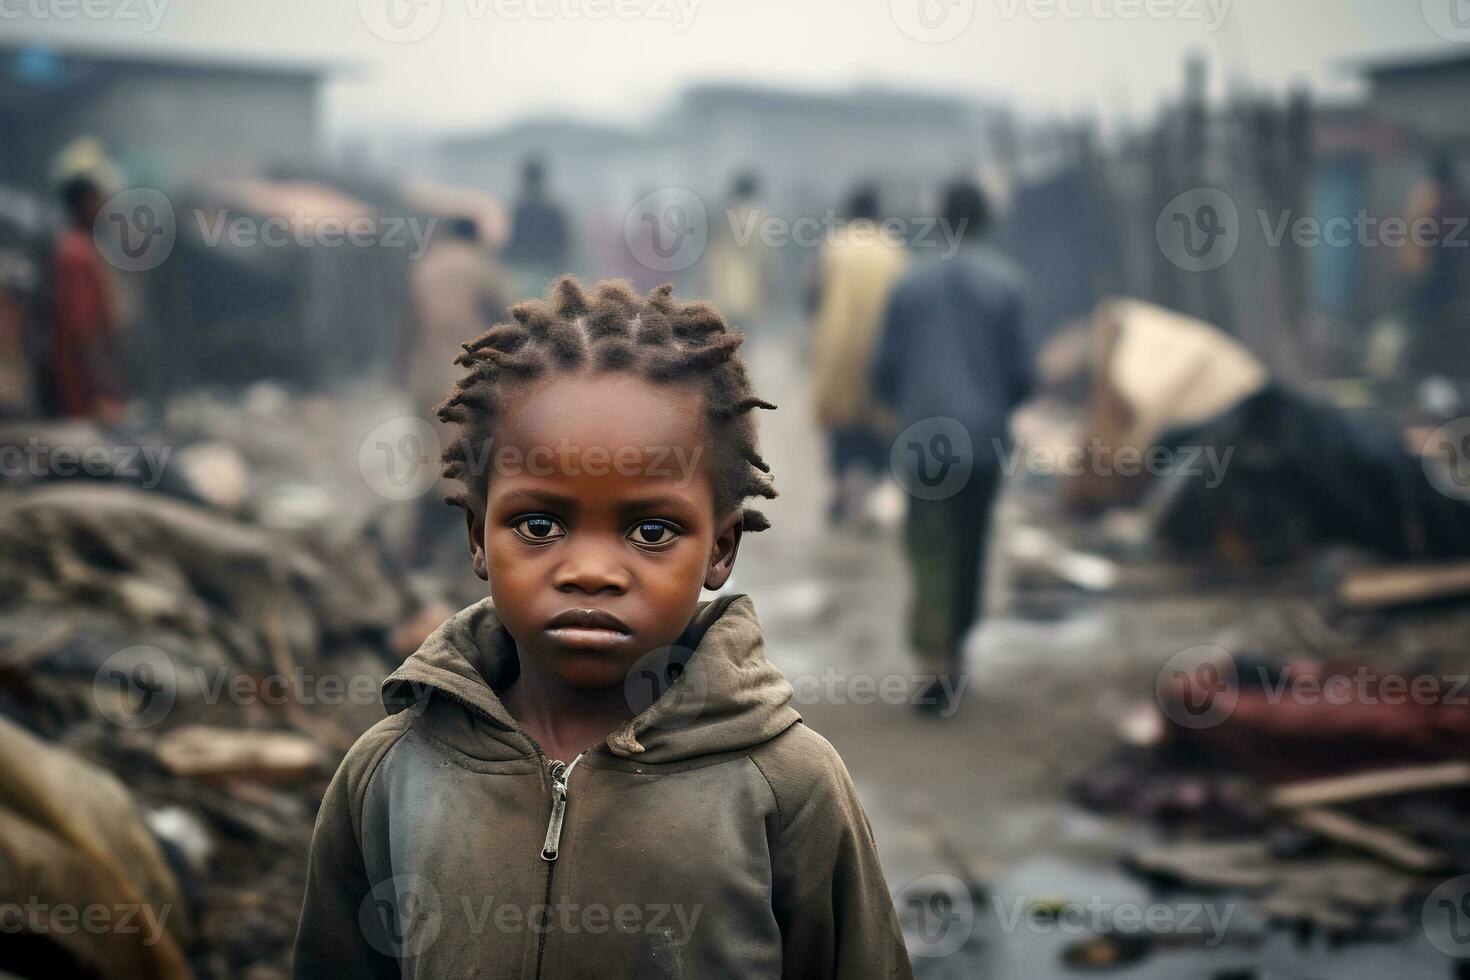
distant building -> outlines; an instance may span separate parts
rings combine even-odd
[[[524,159],[537,156],[547,164],[549,195],[567,206],[573,218],[577,271],[640,277],[623,241],[623,223],[630,207],[643,196],[668,188],[688,188],[700,196],[713,223],[726,205],[736,175],[751,174],[759,184],[757,199],[764,212],[791,221],[838,207],[857,182],[876,181],[883,188],[885,208],[914,215],[933,208],[941,182],[960,174],[972,175],[998,155],[1012,124],[1007,110],[970,100],[873,88],[827,93],[740,85],[706,84],[690,87],[645,125],[622,127],[569,119],[545,118],[520,122],[498,130],[439,141],[434,155],[436,176],[445,181],[474,187],[512,203]],[[795,286],[801,262],[787,263],[788,293]]]
[[[42,43],[0,44],[0,183],[43,190],[53,158],[76,136],[98,137],[109,156],[134,182],[170,185],[185,179],[257,176],[276,165],[302,165],[314,161],[318,152],[318,92],[322,68],[157,54],[143,56],[106,51],[55,47]]]
[[[737,172],[757,172],[774,206],[797,211],[836,204],[860,181],[876,180],[884,187],[886,206],[903,209],[921,206],[916,199],[956,174],[974,174],[994,152],[997,134],[1010,121],[1006,110],[965,99],[870,88],[834,93],[807,92],[733,85],[699,85],[688,90],[661,122],[660,131],[678,166],[708,190],[723,192]]]
[[[1362,69],[1371,83],[1370,111],[1379,118],[1389,121],[1421,140],[1443,146],[1454,146],[1470,156],[1470,53],[1456,52],[1449,55],[1432,55],[1367,63]]]

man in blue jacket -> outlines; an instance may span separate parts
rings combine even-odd
[[[983,240],[989,216],[985,197],[974,183],[957,182],[946,190],[942,216],[948,235],[959,235],[963,244],[955,255],[917,263],[897,285],[888,303],[873,369],[874,394],[891,408],[901,429],[890,460],[908,495],[906,547],[913,575],[910,640],[925,669],[946,681],[962,672],[964,639],[977,618],[983,585],[983,565],[992,508],[1000,480],[1002,456],[1009,443],[1008,420],[1012,411],[1029,396],[1033,381],[1033,353],[1026,333],[1024,287],[1020,272]],[[936,681],[919,705],[947,716],[953,684]]]

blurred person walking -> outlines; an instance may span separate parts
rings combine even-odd
[[[712,216],[709,242],[704,259],[705,290],[707,298],[724,313],[728,320],[748,332],[763,320],[769,311],[770,267],[772,261],[769,248],[761,239],[758,228],[760,218],[759,179],[747,171],[734,178],[726,210],[721,214]]]
[[[507,287],[501,269],[481,242],[478,225],[471,218],[456,218],[445,225],[426,254],[416,261],[409,272],[415,327],[406,358],[408,365],[407,387],[417,415],[435,427],[444,448],[457,430],[438,420],[435,408],[463,372],[455,362],[464,344],[482,333],[488,325],[504,318],[509,305]],[[437,557],[448,555],[458,558],[463,546],[463,522],[456,512],[442,504],[442,492],[423,496],[412,554],[416,565],[432,565]]]
[[[1425,179],[1416,187],[1408,208],[1412,227],[1417,228],[1427,222],[1431,237],[1423,242],[1417,237],[1403,252],[1402,267],[1411,284],[1410,305],[1415,323],[1409,353],[1409,370],[1416,377],[1464,369],[1470,362],[1470,342],[1461,326],[1470,303],[1470,251],[1464,240],[1465,221],[1470,217],[1470,206],[1452,156],[1442,151],[1432,158]]]
[[[865,185],[855,190],[846,206],[847,220],[838,236],[826,244],[818,257],[810,296],[814,317],[812,344],[812,377],[815,417],[828,436],[829,468],[834,486],[827,519],[836,527],[862,518],[871,489],[888,462],[888,446],[882,435],[885,426],[882,409],[874,402],[869,378],[883,312],[893,288],[908,264],[904,243],[881,232],[878,189]]]
[[[564,209],[546,194],[546,166],[539,158],[531,157],[523,162],[521,191],[513,212],[510,238],[501,254],[509,269],[517,299],[541,295],[550,280],[569,271],[570,251],[570,233]]]
[[[54,295],[49,357],[55,411],[62,416],[93,418],[112,424],[120,420],[123,406],[122,355],[117,335],[117,301],[112,280],[97,249],[93,227],[104,201],[100,186],[89,176],[73,176],[60,185],[59,193],[68,224],[58,239],[54,255]]]
[[[1025,326],[1025,288],[1019,270],[983,240],[989,217],[986,199],[976,184],[958,181],[946,190],[942,212],[949,233],[963,242],[956,256],[919,263],[896,285],[886,310],[873,367],[874,395],[893,409],[907,445],[893,457],[908,493],[905,540],[911,576],[910,640],[916,655],[935,678],[918,706],[948,716],[956,680],[963,671],[963,644],[979,613],[992,508],[1000,481],[1001,449],[1009,444],[1009,415],[1032,391],[1034,354]],[[945,477],[968,473],[962,484]]]

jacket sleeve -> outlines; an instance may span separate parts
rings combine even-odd
[[[780,753],[757,761],[776,795],[778,820],[773,851],[772,905],[782,935],[783,977],[856,979],[913,977],[892,898],[883,875],[873,835],[846,768],[829,743],[799,723],[781,739],[798,744]]]
[[[374,908],[362,916],[372,890],[361,849],[359,832],[362,798],[367,778],[396,738],[383,741],[382,725],[369,731],[349,753],[329,785],[317,816],[310,851],[306,889],[293,955],[293,977],[297,980],[334,977],[397,978],[401,974],[385,934],[380,935]]]
[[[870,384],[873,395],[877,401],[891,408],[898,408],[901,380],[904,376],[904,362],[908,345],[906,310],[907,303],[904,286],[901,281],[889,296],[881,322],[871,368]]]
[[[1024,287],[1018,285],[1010,291],[1001,320],[997,327],[997,336],[1007,381],[1008,411],[1013,410],[1031,397],[1035,386],[1037,351],[1028,320],[1029,298]]]

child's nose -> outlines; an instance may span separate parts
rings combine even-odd
[[[585,545],[568,555],[555,571],[553,579],[555,587],[562,591],[592,594],[603,592],[623,593],[628,588],[628,576],[625,566],[612,554],[613,549]]]

